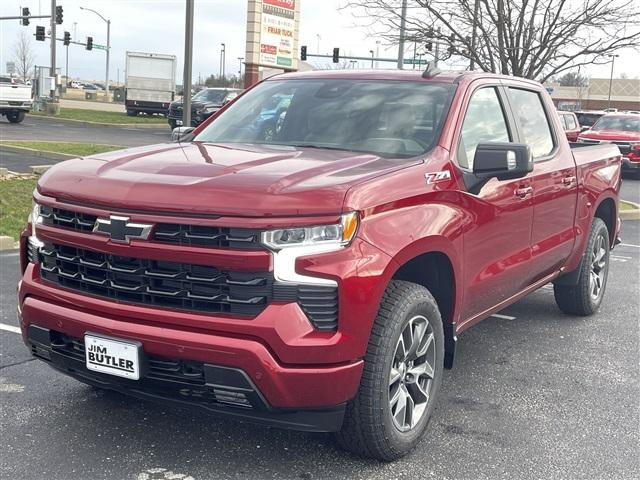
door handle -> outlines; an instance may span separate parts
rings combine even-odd
[[[529,186],[525,186],[527,187],[520,187],[515,190],[515,196],[519,197],[520,198],[525,198],[533,192],[533,187]]]
[[[573,185],[576,181],[576,177],[574,176],[566,176],[568,177],[564,177],[562,180],[563,185],[568,186],[568,187]]]

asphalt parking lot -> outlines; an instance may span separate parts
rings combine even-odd
[[[104,126],[62,121],[48,118],[43,118],[33,115],[28,115],[22,123],[16,124],[9,123],[4,117],[0,117],[0,140],[28,140],[72,142],[85,142],[114,145],[131,146],[137,146],[158,143],[169,140],[171,131],[168,124],[160,124],[156,126],[143,128],[125,127],[104,127]]]
[[[0,478],[97,479],[193,478],[197,479],[347,479],[433,478],[462,479],[503,478],[640,479],[640,460],[637,454],[640,443],[640,374],[638,369],[640,301],[640,221],[623,224],[623,244],[614,249],[606,298],[599,313],[590,319],[563,316],[554,304],[552,292],[547,286],[461,335],[456,367],[446,373],[442,393],[425,441],[408,457],[390,465],[356,458],[337,449],[330,435],[282,431],[161,407],[108,392],[97,391],[53,371],[40,361],[32,360],[17,333],[0,329],[0,431]],[[17,252],[0,253],[0,296],[3,325],[17,328],[15,288],[18,277]]]

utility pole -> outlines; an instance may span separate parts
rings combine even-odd
[[[51,17],[50,21],[51,29],[51,41],[50,64],[50,76],[54,78],[53,88],[50,92],[50,100],[55,102],[56,96],[56,90],[57,86],[56,79],[56,23],[56,0],[51,0]]]
[[[242,66],[244,58],[245,57],[237,57],[237,58],[239,62],[239,70],[238,75],[239,73],[239,80],[242,76]]]
[[[183,126],[187,127],[191,126],[191,92],[192,70],[193,44],[193,33],[194,11],[194,0],[186,0],[185,40],[184,68],[183,75]]]
[[[611,98],[612,82],[613,78],[614,66],[615,58],[620,56],[617,54],[610,54],[612,55],[608,55],[611,59],[611,69],[609,85],[608,96],[608,108],[611,108]]]
[[[397,69],[403,69],[404,65],[404,59],[405,37],[406,26],[407,6],[407,0],[403,0],[402,5],[401,13],[400,32],[399,41],[398,56]]]
[[[373,70],[374,66],[374,60],[375,56],[374,58],[375,53],[374,50],[370,50],[370,53],[372,57],[371,63],[371,67]]]
[[[437,29],[436,27],[436,39],[439,40],[433,43],[435,43],[434,64],[434,68],[437,68],[439,59],[439,47],[440,43],[439,38],[440,40],[440,34],[441,30],[439,26]]]
[[[476,30],[478,22],[479,6],[479,0],[475,0],[474,7],[474,12],[473,23],[472,34],[471,45],[472,55],[475,55],[476,44],[477,38],[477,34]],[[470,61],[469,71],[474,71],[474,62],[473,57]]]

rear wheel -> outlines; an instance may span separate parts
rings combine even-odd
[[[177,122],[174,120],[169,120],[168,122],[170,127],[172,130],[178,127]]]
[[[129,116],[134,117],[138,115],[138,112],[136,110],[128,109],[126,111],[127,116]]]
[[[585,252],[581,261],[580,274],[576,285],[554,285],[554,294],[557,305],[564,313],[583,316],[591,315],[597,311],[603,299],[608,276],[609,262],[609,234],[606,224],[599,218],[595,218],[592,225]]]
[[[441,317],[435,300],[426,288],[412,283],[401,281],[392,281],[386,291],[373,327],[366,355],[360,387],[356,397],[349,403],[341,431],[336,434],[338,441],[343,448],[363,456],[389,461],[402,457],[414,448],[425,433],[442,381],[444,353],[444,341]]]
[[[19,112],[13,112],[6,114],[7,118],[10,123],[20,123],[24,120],[26,113],[27,112],[21,111],[17,111]]]

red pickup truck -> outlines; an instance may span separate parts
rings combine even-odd
[[[19,317],[24,339],[34,356],[82,382],[139,397],[293,429],[335,432],[340,445],[362,455],[390,461],[407,453],[423,437],[437,398],[445,368],[452,367],[457,337],[473,325],[546,284],[553,282],[556,302],[569,315],[591,315],[599,309],[606,288],[610,250],[617,241],[621,156],[617,147],[609,144],[571,149],[549,95],[537,82],[485,73],[442,73],[429,68],[425,73],[376,71],[311,72],[273,77],[248,90],[179,142],[95,155],[58,164],[42,176],[35,191],[33,211],[21,238],[22,277],[19,286]],[[289,98],[273,129],[260,129],[262,111],[276,99]]]
[[[612,143],[618,146],[622,155],[622,169],[623,173],[628,173],[638,179],[640,179],[640,114],[634,113],[611,113],[603,116],[589,129],[581,133],[578,137],[577,141],[582,144],[595,145],[593,144]]]

